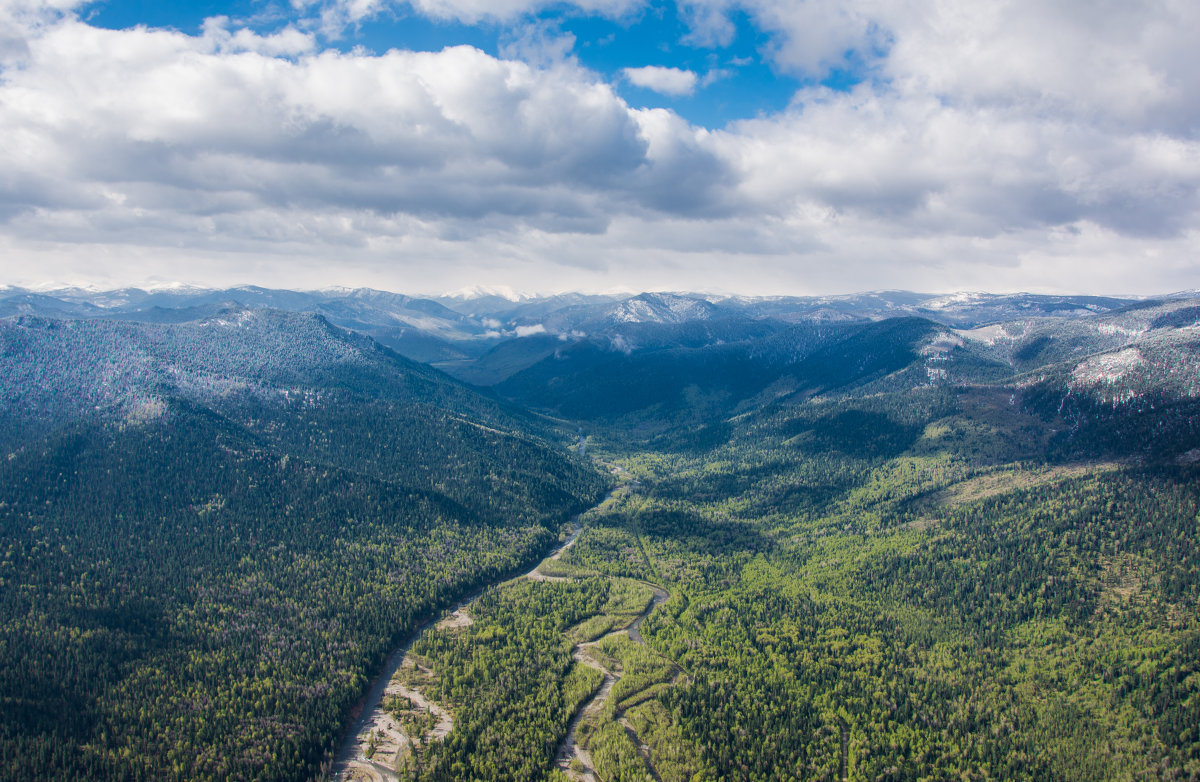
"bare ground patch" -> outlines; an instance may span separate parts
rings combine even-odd
[[[436,630],[451,631],[461,629],[469,626],[474,623],[473,618],[461,607],[445,617],[435,625]]]
[[[1093,462],[1036,469],[1006,468],[958,482],[928,496],[925,501],[931,505],[960,506],[986,498],[1062,480],[1120,469],[1121,465],[1115,462]]]

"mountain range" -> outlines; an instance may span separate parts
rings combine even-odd
[[[813,776],[900,779],[961,767],[972,774],[1123,778],[1162,763],[1180,780],[1200,771],[1195,661],[1197,569],[1195,470],[1200,460],[1200,291],[1143,298],[881,292],[843,296],[754,298],[675,293],[415,297],[366,289],[309,291],[242,289],[0,290],[0,743],[1,777],[302,779],[323,773],[354,705],[393,647],[460,597],[526,569],[572,528],[569,518],[604,498],[557,572],[588,579],[633,577],[673,593],[643,627],[659,671],[604,735],[634,777],[772,779],[803,760]],[[488,664],[517,665],[536,641],[560,656],[561,667],[528,678],[567,676],[572,645],[515,607],[511,626],[476,627],[470,661],[441,680],[446,692],[482,674],[460,705],[497,694]],[[548,757],[527,759],[543,779],[572,714],[539,706],[537,722],[508,701],[476,727],[505,724]],[[1048,634],[1088,645],[1069,675],[1027,674]],[[489,769],[491,740],[452,733],[456,762]],[[1092,739],[1117,730],[1111,775]],[[735,738],[757,729],[776,731],[767,749]],[[459,778],[435,763],[420,779]],[[1051,688],[1051,706],[1021,688]],[[597,580],[553,589],[601,590]],[[1083,679],[1090,701],[1070,701]],[[913,748],[943,742],[940,755]]]

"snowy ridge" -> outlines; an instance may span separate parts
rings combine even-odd
[[[666,293],[646,293],[631,298],[612,307],[605,315],[606,319],[613,323],[680,323],[699,320],[709,320],[717,314],[718,308],[707,300]]]
[[[465,287],[454,291],[441,293],[430,298],[442,298],[462,300],[471,300],[492,297],[500,298],[515,303],[524,302],[544,297],[539,295],[519,292],[508,286],[490,286],[477,285]]]

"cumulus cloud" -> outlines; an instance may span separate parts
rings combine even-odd
[[[671,67],[650,66],[635,68],[623,68],[623,75],[631,83],[637,86],[667,95],[684,95],[691,94],[695,89],[698,79],[697,75],[694,71]]]
[[[513,19],[500,58],[469,47],[376,55],[323,49],[316,29],[301,22],[264,35],[216,17],[197,36],[162,30],[103,30],[79,21],[74,0],[10,0],[0,6],[0,248],[9,282],[35,282],[32,272],[69,280],[82,273],[163,276],[184,263],[198,282],[232,281],[251,267],[263,281],[366,284],[407,289],[504,282],[522,287],[687,287],[812,290],[878,287],[1136,290],[1192,287],[1200,223],[1200,81],[1189,33],[1200,27],[1200,5],[1171,0],[1149,5],[1020,0],[1001,6],[867,0],[699,0],[682,5],[697,46],[728,43],[730,13],[741,12],[768,35],[767,54],[777,68],[815,78],[852,65],[864,80],[848,92],[806,86],[784,111],[712,130],[694,126],[666,108],[630,108],[615,89],[571,59],[571,40],[549,25],[521,17],[544,6],[528,0],[415,0],[411,8],[443,19]],[[648,67],[624,71],[628,82],[676,96],[708,83],[690,70]],[[337,27],[395,7],[378,0],[299,4]],[[637,2],[595,0],[578,7],[608,17],[637,12]],[[323,277],[334,261],[343,279]]]
[[[102,31],[72,19],[31,39],[29,65],[6,75],[0,124],[9,142],[1,156],[0,204],[24,212],[29,231],[72,210],[71,221],[85,220],[123,232],[127,226],[195,220],[198,229],[262,210],[357,210],[376,214],[465,221],[445,229],[448,234],[491,230],[490,220],[523,222],[548,230],[600,232],[613,213],[629,208],[655,208],[672,168],[682,160],[721,165],[700,146],[653,143],[642,117],[629,109],[609,87],[571,65],[547,69],[497,59],[467,46],[436,52],[390,52],[380,57],[327,51],[308,55],[313,39],[290,30],[264,37],[211,20],[200,37],[155,30]]]
[[[27,38],[41,28],[60,19],[67,13],[84,4],[87,0],[4,0],[0,5],[0,65],[13,65],[29,54]]]
[[[1015,0],[1002,4],[947,3],[942,0],[854,0],[692,0],[684,5],[695,35],[717,41],[731,13],[742,12],[770,37],[765,51],[777,67],[810,77],[825,77],[833,68],[854,67],[885,90],[981,108],[1016,108],[1043,119],[1076,118],[1090,122],[1100,120],[1179,133],[1195,126],[1200,113],[1200,73],[1193,67],[1194,31],[1200,23],[1200,5],[1182,0],[1138,0],[1134,2],[1067,0]]]

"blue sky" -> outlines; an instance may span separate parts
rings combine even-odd
[[[770,35],[755,27],[747,13],[735,8],[727,15],[733,37],[718,42],[690,40],[691,28],[673,2],[658,2],[615,17],[596,14],[561,5],[537,9],[513,19],[483,19],[471,24],[451,18],[433,18],[404,5],[386,7],[339,31],[338,35],[322,35],[321,45],[348,52],[359,46],[378,54],[394,48],[436,52],[448,46],[469,45],[500,57],[516,31],[536,25],[554,37],[574,36],[570,52],[583,66],[608,79],[632,106],[669,108],[696,124],[716,129],[730,121],[772,114],[785,109],[800,85],[822,84],[843,91],[864,79],[860,58],[852,51],[846,52],[846,67],[815,74],[790,72],[771,63],[762,55],[771,45]],[[234,2],[153,2],[149,0],[105,0],[87,5],[84,17],[97,26],[118,29],[141,25],[198,33],[208,17],[226,16],[266,35],[298,20],[296,12],[288,4],[242,0]],[[656,66],[689,70],[698,76],[697,86],[689,94],[669,94],[641,87],[623,77],[623,69]]]
[[[1200,287],[1200,74],[1194,54],[1200,4],[1184,0],[1010,0],[1005,5],[918,0],[401,0],[241,0],[171,3],[130,0],[2,0],[0,9],[0,284],[113,286],[159,282],[302,286],[359,285],[421,294],[481,285],[536,292],[572,290],[693,290],[738,293],[837,293],[886,288],[1144,294]]]

